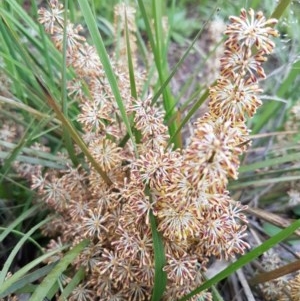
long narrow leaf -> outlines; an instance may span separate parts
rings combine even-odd
[[[52,270],[44,279],[34,292],[29,300],[30,301],[39,301],[43,300],[44,297],[46,297],[48,292],[55,283],[59,277],[74,260],[80,253],[89,243],[89,241],[88,240],[84,240],[78,244],[69,251]]]
[[[61,70],[62,77],[61,86],[61,101],[62,111],[65,117],[68,118],[69,112],[68,114],[67,95],[67,13],[67,9],[64,10],[63,41],[63,46],[62,48],[63,58]],[[65,144],[67,150],[70,157],[70,158],[75,166],[79,166],[79,161],[76,155],[74,145],[73,145],[71,136],[67,128],[63,126],[63,137]],[[65,0],[64,7],[68,7],[68,0]]]
[[[279,179],[278,177],[274,178],[270,178],[262,179],[252,180],[245,182],[238,182],[231,184],[230,184],[229,188],[232,189],[238,189],[247,187],[251,186],[255,186],[258,187],[267,185],[272,184],[283,182],[287,182],[296,181],[300,179],[300,175],[295,175],[297,176],[281,176]]]
[[[40,205],[34,205],[29,209],[25,211],[19,216],[3,231],[0,236],[0,242],[2,242],[5,238],[6,236],[10,234],[13,229],[22,222],[36,213],[39,209]]]
[[[125,20],[125,28],[126,46],[127,54],[128,68],[130,80],[131,94],[133,98],[137,99],[137,92],[135,80],[134,68],[133,59],[132,59],[136,54],[131,52],[130,40],[129,35],[130,35],[128,27],[128,22],[126,8],[124,8]]]
[[[165,83],[169,73],[166,62],[166,48],[164,44],[164,40],[161,19],[163,2],[155,0],[152,1],[153,6],[154,24],[155,32],[153,35],[151,28],[150,21],[147,14],[143,0],[138,0],[138,3],[143,20],[145,24],[148,37],[152,50],[154,56],[154,60],[158,74],[160,83],[159,95],[157,94],[156,98],[162,93],[163,95],[163,101],[165,112],[170,112],[170,115],[175,114],[176,109],[173,97],[167,84],[162,88],[162,85]],[[177,120],[174,119],[174,121],[168,125],[171,136],[176,132],[177,126]],[[180,148],[181,144],[181,140],[178,134],[174,139],[175,146]]]
[[[271,16],[271,18],[273,18],[280,19],[280,18],[285,10],[289,5],[291,2],[291,0],[281,0],[278,4]]]
[[[159,78],[160,85],[161,87],[167,78],[169,73],[167,54],[167,43],[163,33],[164,33],[162,22],[163,11],[162,13],[165,2],[160,0],[152,0],[152,7],[154,19],[155,37],[156,42],[155,46],[157,46],[153,50],[154,56]],[[163,99],[163,103],[166,114],[168,113],[171,115],[176,114],[177,110],[175,104],[175,100],[171,92],[170,86],[166,85],[162,91]],[[168,124],[169,132],[172,137],[176,131],[178,127],[177,123],[179,122],[177,117],[174,121]],[[182,147],[181,135],[177,132],[178,134],[174,138],[173,142],[175,147],[178,148]]]
[[[51,118],[51,121],[55,123],[60,125],[61,123],[58,119],[54,118],[53,117],[40,112],[27,105],[23,103],[19,100],[14,99],[5,97],[0,95],[0,103],[8,104],[9,105],[15,108],[21,109],[31,114],[31,115],[41,119]]]
[[[53,161],[51,161],[48,159],[35,158],[30,156],[18,155],[17,154],[14,158],[15,161],[26,163],[29,163],[33,165],[39,165],[56,169],[64,169],[67,167],[68,161],[67,159],[65,162]],[[7,156],[11,154],[11,152],[6,152],[0,151],[0,159],[4,159],[8,157]],[[1,178],[0,183],[6,174],[7,173],[1,173],[0,180]]]
[[[263,112],[259,116],[259,117],[254,125],[252,130],[252,134],[254,134],[258,133],[263,126],[283,107],[284,103],[280,102],[276,102],[272,101],[272,102],[264,104],[264,108]],[[300,64],[300,60],[297,60],[297,61],[293,63],[290,71],[288,75],[282,83],[276,94],[278,98],[284,98],[292,85],[292,84],[299,75]]]
[[[7,289],[1,293],[0,294],[0,298],[3,298],[10,294],[11,294],[22,288],[27,285],[34,282],[35,281],[40,279],[49,273],[57,263],[58,262],[54,262],[37,270],[22,277],[14,283]]]
[[[63,301],[67,299],[68,297],[72,292],[77,285],[84,279],[85,275],[85,268],[81,267],[72,278],[72,280],[71,280],[63,291],[58,301]]]
[[[24,235],[13,249],[9,256],[8,257],[0,273],[0,287],[2,286],[5,278],[14,259],[17,254],[22,246],[31,235],[38,229],[43,225],[51,220],[51,217],[49,217],[39,223],[32,228]]]
[[[167,280],[166,272],[163,271],[163,267],[165,266],[166,262],[164,248],[161,235],[157,230],[155,218],[152,212],[150,212],[150,219],[154,249],[155,269],[154,285],[152,294],[152,298],[151,301],[157,301],[161,300],[162,295],[164,292],[166,286]]]
[[[298,153],[294,153],[292,154],[288,154],[281,157],[267,159],[263,161],[256,162],[251,164],[241,166],[239,169],[240,174],[241,173],[245,172],[254,171],[268,167],[274,167],[277,165],[290,162],[295,162],[300,161],[300,154]]]
[[[177,62],[167,78],[158,91],[157,91],[152,100],[152,103],[155,103],[158,99],[167,85],[169,84],[171,80],[174,76],[178,69],[183,63],[192,49],[193,49],[194,45],[199,39],[200,35],[201,35],[208,24],[213,17],[217,10],[218,6],[216,4],[215,8],[211,14],[208,18],[208,19],[201,27],[201,28],[196,35],[192,41],[189,46],[181,57],[179,61]],[[168,115],[171,115],[171,112],[168,112]]]
[[[39,249],[41,250],[39,251],[43,251],[43,248],[42,247],[37,241],[30,237],[28,237],[28,242],[30,242]],[[15,234],[17,236],[23,237],[25,234],[17,230],[12,229],[11,231],[10,229],[10,233]],[[3,229],[3,231],[7,229],[8,228],[2,227],[0,225],[0,233]],[[27,207],[26,210],[27,212]]]
[[[47,259],[56,254],[62,251],[68,247],[67,245],[62,247],[61,247],[46,253],[35,259],[20,269],[4,282],[0,288],[0,298],[5,297],[4,295],[7,291],[11,291],[11,290],[15,283],[17,283],[23,277],[27,278],[25,277],[26,273],[35,267],[36,267]]]

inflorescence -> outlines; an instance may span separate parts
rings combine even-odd
[[[164,123],[164,111],[157,105],[152,105],[150,96],[143,99],[131,97],[130,82],[124,52],[126,48],[125,32],[121,31],[120,39],[124,38],[119,57],[110,57],[128,115],[132,116],[134,128],[140,135],[137,145],[137,157],[131,139],[123,145],[126,130],[95,48],[87,43],[84,37],[80,35],[81,27],[67,22],[67,64],[74,69],[76,76],[68,85],[69,96],[77,99],[81,105],[78,120],[82,126],[84,140],[91,153],[113,184],[107,183],[91,165],[88,170],[72,167],[61,173],[50,169],[44,174],[38,174],[33,177],[33,187],[38,190],[40,196],[55,213],[55,218],[44,230],[45,234],[58,238],[63,243],[76,243],[85,238],[90,239],[90,244],[74,263],[75,267],[85,266],[87,272],[85,280],[74,292],[70,300],[150,300],[154,278],[154,255],[149,214],[153,213],[157,222],[157,229],[162,234],[167,263],[163,269],[167,276],[167,287],[162,300],[177,300],[204,282],[203,273],[211,258],[228,260],[238,254],[243,254],[249,246],[245,239],[247,219],[243,212],[245,207],[231,199],[227,186],[229,178],[238,179],[239,155],[245,152],[249,143],[249,131],[246,125],[247,118],[251,118],[262,103],[258,95],[262,92],[257,82],[266,77],[262,64],[275,47],[270,38],[279,35],[273,27],[276,23],[275,19],[266,20],[262,13],[242,9],[240,17],[232,17],[225,33],[228,37],[225,43],[225,51],[221,61],[220,76],[214,86],[209,89],[209,111],[195,122],[193,135],[189,139],[185,149],[173,149],[168,146],[169,137],[168,129]],[[57,48],[62,49],[64,25],[63,16],[64,7],[55,0],[51,0],[49,9],[41,8],[39,12],[39,20],[52,38]],[[133,53],[137,50],[135,36],[134,9],[121,5],[115,9],[116,28],[125,28],[123,11],[127,11],[128,26]],[[137,64],[137,89],[139,96],[146,77]],[[211,292],[205,291],[190,300],[212,300]]]

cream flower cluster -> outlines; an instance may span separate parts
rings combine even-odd
[[[261,12],[242,10],[240,17],[231,17],[231,22],[226,31],[228,38],[225,44],[226,50],[221,62],[220,76],[216,85],[210,88],[209,112],[195,122],[195,132],[186,148],[175,150],[167,147],[169,139],[168,130],[164,122],[164,113],[160,107],[151,104],[151,97],[144,99],[132,99],[129,75],[125,72],[121,61],[111,60],[128,114],[132,116],[133,126],[137,133],[137,158],[130,141],[126,137],[126,131],[95,49],[79,34],[81,27],[67,23],[67,50],[68,62],[75,70],[77,75],[68,87],[70,96],[79,99],[81,112],[78,117],[84,132],[84,139],[91,153],[113,183],[106,183],[92,166],[89,171],[71,168],[63,173],[51,171],[33,178],[33,186],[38,189],[42,199],[55,210],[56,218],[43,230],[47,235],[59,237],[63,243],[75,243],[84,238],[90,238],[90,244],[74,263],[75,267],[84,266],[87,272],[84,282],[74,293],[70,300],[150,300],[154,281],[154,255],[149,213],[153,212],[157,221],[158,231],[162,234],[167,263],[163,269],[167,276],[167,287],[162,300],[177,300],[204,282],[202,273],[211,257],[228,259],[238,254],[243,254],[249,246],[245,239],[247,218],[242,212],[244,207],[231,199],[226,187],[230,177],[234,179],[238,178],[239,156],[245,151],[249,137],[245,122],[247,117],[252,117],[261,102],[258,96],[260,90],[256,79],[266,77],[261,65],[275,45],[269,38],[278,34],[271,26],[277,22],[273,19],[266,20]],[[63,27],[63,7],[55,0],[51,0],[49,10],[41,9],[39,20],[51,36],[57,48],[61,50]],[[190,300],[212,300],[211,293],[204,291]],[[116,20],[124,20],[124,15],[120,17],[126,6],[116,9]],[[131,9],[126,18],[133,18],[135,11]],[[139,81],[146,80],[140,75]],[[135,23],[130,19],[128,24]],[[84,92],[87,87],[88,95]]]

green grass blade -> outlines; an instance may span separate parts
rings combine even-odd
[[[105,48],[102,38],[98,30],[96,21],[93,14],[89,4],[87,0],[78,0],[81,10],[95,46],[97,50],[99,56],[105,72],[119,109],[124,123],[131,139],[135,150],[135,152],[137,157],[137,152],[136,145],[129,120],[123,102],[118,86],[116,78],[110,62],[110,60]]]
[[[0,28],[2,29],[3,37],[5,38],[7,47],[8,47],[10,53],[17,62],[18,60],[19,54],[23,57],[23,62],[27,65],[28,69],[32,70],[35,65],[27,52],[18,38],[16,31],[14,29],[14,24],[10,23],[10,19],[4,17],[5,11],[0,10],[1,20],[1,24]],[[13,85],[16,87],[23,87],[18,83],[23,81],[29,73],[26,73],[21,69],[13,65],[13,73],[17,81],[18,85]],[[20,91],[21,94],[17,93],[18,98],[23,99],[26,97],[24,91]],[[16,50],[19,53],[16,56]],[[8,17],[11,18],[11,16]]]
[[[48,292],[55,283],[59,277],[74,260],[80,253],[89,243],[89,241],[88,240],[84,240],[78,244],[65,254],[65,255],[59,262],[52,270],[44,279],[42,282],[36,289],[29,300],[30,301],[39,301],[43,300],[44,297],[46,297]]]
[[[16,187],[22,189],[23,191],[27,191],[28,193],[32,193],[32,190],[26,186],[20,183],[20,182],[17,178],[17,181],[16,181],[11,178],[4,175],[5,180],[11,184],[12,184]],[[4,184],[0,185],[0,193],[2,189],[7,190],[7,186],[6,184],[4,188]],[[0,176],[2,176],[1,173]]]
[[[84,279],[85,275],[85,269],[82,267],[81,267],[72,278],[72,279],[65,288],[62,293],[58,300],[58,301],[62,301],[67,300],[67,299],[77,285]]]
[[[0,297],[2,297],[4,293],[11,289],[10,288],[16,283],[24,277],[25,279],[26,277],[26,273],[35,267],[39,265],[44,261],[54,255],[62,251],[68,247],[67,245],[62,247],[61,247],[46,253],[40,256],[29,263],[27,264],[15,273],[3,283],[3,284],[0,288]]]
[[[49,58],[51,57],[51,61],[48,62],[47,65],[49,67],[55,63],[55,67],[60,66],[59,57],[59,51],[54,47],[53,43],[48,40],[44,30],[41,30],[42,26],[36,23],[36,21],[31,18],[27,11],[25,11],[23,7],[19,4],[18,4],[16,0],[10,0],[9,3],[14,13],[16,13],[15,17],[11,21],[21,30],[23,29],[22,33],[26,33],[26,29],[28,28],[32,29],[37,32],[40,32],[44,40],[42,44],[38,39],[32,38],[30,34],[26,34],[26,37],[30,40],[37,49],[43,51],[43,55],[49,54]],[[37,17],[37,8],[36,1],[31,1],[33,6],[35,10],[35,17]],[[51,72],[52,68],[48,68],[48,72]],[[7,17],[11,16],[11,14],[7,14]]]
[[[263,111],[258,114],[259,118],[255,118],[255,122],[251,132],[254,134],[258,133],[268,121],[272,119],[273,115],[274,117],[278,111],[283,107],[283,102],[278,102],[272,101],[263,105]],[[282,98],[288,98],[290,94],[290,90],[293,85],[293,83],[299,75],[300,64],[300,60],[297,60],[297,61],[293,63],[292,67],[288,75],[281,84],[281,85],[276,94],[277,97]],[[281,3],[286,1],[281,1],[278,6],[279,7]]]
[[[287,238],[296,230],[300,227],[300,219],[299,219],[279,233],[269,239],[262,244],[251,251],[234,262],[228,267],[218,274],[212,278],[206,281],[204,284],[197,288],[187,295],[178,301],[185,301],[190,299],[190,298],[203,291],[210,288],[213,285],[219,282],[227,277],[245,265],[264,253],[271,248]]]
[[[36,31],[38,31],[38,27],[36,23],[30,16],[22,7],[16,0],[10,0],[5,2],[9,2],[10,7],[12,10],[12,11],[17,13],[21,19],[23,23],[27,24],[28,27],[33,29]],[[18,19],[17,17],[16,20]],[[13,15],[12,13],[11,15]]]
[[[30,113],[31,116],[33,116],[38,119],[42,119],[51,118],[51,121],[56,124],[61,125],[61,123],[58,119],[54,118],[53,117],[43,113],[23,103],[19,100],[0,96],[0,103],[7,104],[15,108],[23,110],[29,113]]]
[[[53,47],[54,45],[50,42],[48,37],[41,23],[38,24],[40,36],[42,41],[42,44],[43,54],[45,58],[47,69],[47,74],[49,79],[50,87],[55,86],[54,78],[53,59],[54,53],[57,52],[57,49]],[[38,19],[38,9],[36,1],[32,1],[32,5],[34,9],[34,15],[35,19]],[[50,49],[49,45],[51,45],[52,46]]]
[[[14,60],[17,60],[17,57],[16,50],[12,45],[10,42],[11,39],[9,30],[5,30],[10,28],[10,27],[7,22],[7,21],[2,15],[1,9],[0,12],[0,17],[1,15],[0,22],[0,34],[1,32],[0,38],[2,37],[1,41],[2,47],[4,47],[6,52],[9,53]],[[21,82],[21,78],[19,73],[22,72],[17,67],[9,62],[5,61],[6,65],[6,66],[16,79],[16,82]],[[22,90],[20,86],[16,85],[13,82],[13,87],[15,88],[15,92],[18,98],[22,98],[24,96],[24,92]]]
[[[170,74],[163,84],[161,86],[154,96],[151,103],[155,103],[158,99],[167,85],[169,84],[171,80],[174,76],[178,69],[182,64],[190,52],[193,48],[195,44],[199,39],[204,30],[208,24],[212,19],[217,10],[218,6],[217,5],[211,14],[208,18],[208,19],[201,27],[192,41],[189,46],[181,57],[180,59],[175,65]],[[167,116],[171,116],[172,110],[171,112],[167,112]]]
[[[63,165],[69,162],[64,158],[61,158],[58,156],[48,152],[40,150],[29,148],[31,147],[24,147],[22,150],[22,154],[38,158],[41,158],[58,163],[59,163],[62,165]],[[3,147],[4,147],[10,151],[16,147],[17,145],[13,143],[0,140],[0,146]]]
[[[287,7],[288,7],[291,2],[291,0],[281,0],[278,4],[271,16],[271,18],[273,18],[280,19],[280,18],[284,12]]]
[[[48,300],[52,300],[54,296],[55,296],[57,292],[61,291],[63,289],[61,284],[61,280],[58,278],[57,280],[48,291],[47,296],[46,294],[45,299],[48,301]]]
[[[167,84],[162,88],[162,85],[165,83],[169,73],[168,70],[166,57],[167,53],[164,41],[162,26],[162,6],[164,2],[157,0],[152,0],[152,7],[154,18],[154,24],[155,32],[153,35],[150,23],[143,0],[138,0],[138,3],[143,20],[145,24],[146,29],[148,38],[153,52],[154,58],[155,63],[159,78],[160,86],[160,91],[163,95],[163,101],[165,112],[170,112],[171,115],[175,114],[176,108],[173,97]],[[174,122],[171,122],[168,127],[171,136],[176,132],[177,126],[177,120],[174,119]],[[174,139],[174,143],[176,147],[181,147],[181,139],[178,134]]]
[[[300,175],[296,175],[298,176],[283,176],[279,177],[262,179],[252,180],[245,182],[240,182],[234,183],[229,185],[229,189],[239,189],[251,186],[259,187],[262,186],[273,184],[284,182],[298,181],[300,179]]]
[[[165,266],[166,262],[165,254],[164,249],[163,243],[161,235],[157,230],[155,218],[152,212],[150,212],[150,219],[152,234],[153,243],[154,249],[155,269],[154,284],[151,301],[157,301],[161,300],[161,298],[165,290],[167,279],[166,272],[163,271],[163,267]]]
[[[37,241],[30,237],[28,237],[28,242],[30,242],[34,245],[41,251],[43,251],[43,248],[42,247]],[[10,233],[15,234],[17,236],[19,236],[23,237],[25,234],[17,230],[10,230]],[[8,228],[5,227],[1,227],[0,225],[0,231],[4,231]]]
[[[213,301],[224,301],[224,300],[214,285],[212,285],[211,288],[213,297]]]
[[[69,112],[68,114],[67,95],[67,21],[68,11],[66,8],[64,11],[64,17],[63,40],[63,46],[62,51],[63,55],[62,68],[61,72],[62,76],[61,87],[61,92],[62,90],[61,97],[62,111],[65,117],[68,118]],[[76,155],[74,147],[71,136],[66,127],[63,127],[63,137],[67,151],[75,167],[79,165],[79,161]],[[68,7],[68,0],[65,0],[64,7]]]
[[[37,213],[40,208],[40,205],[33,205],[31,208],[25,211],[12,222],[0,235],[0,242],[2,242],[11,232],[14,228],[28,218],[32,216]]]
[[[145,6],[143,0],[137,0],[139,6],[140,12],[144,22],[146,28],[147,36],[147,37],[149,40],[150,45],[152,50],[156,49],[156,46],[153,33],[152,32],[150,23]],[[152,53],[154,54],[154,57],[156,60],[155,53]]]
[[[268,177],[278,178],[288,174],[292,174],[294,175],[299,174],[300,170],[299,166],[298,168],[284,167],[286,168],[280,168],[275,170],[269,171],[263,171],[253,174],[254,173],[250,173],[241,177],[240,176],[238,181],[241,183],[246,182],[250,180],[253,180],[254,176],[254,174],[257,179],[262,179]]]
[[[256,171],[256,170],[268,167],[274,167],[277,165],[290,162],[299,162],[300,160],[300,154],[298,153],[292,153],[294,154],[289,154],[282,156],[274,158],[266,159],[263,161],[256,162],[251,164],[241,166],[239,169],[239,173],[249,172],[252,171]]]
[[[135,80],[134,69],[133,61],[132,59],[136,54],[131,51],[129,36],[128,21],[127,17],[126,8],[124,9],[125,19],[125,29],[126,43],[127,57],[129,74],[130,80],[131,94],[133,98],[137,99],[138,95],[137,94],[136,84]]]
[[[0,287],[2,287],[4,280],[15,257],[23,245],[33,233],[37,230],[43,225],[51,220],[51,217],[50,217],[43,220],[32,228],[24,235],[13,249],[9,256],[8,257],[0,273]]]
[[[46,167],[62,170],[62,169],[66,169],[68,164],[68,160],[66,160],[63,162],[58,162],[62,159],[60,159],[57,161],[51,161],[47,159],[36,158],[28,156],[21,155],[17,155],[14,159],[16,161],[24,163],[28,163],[32,165],[40,165]],[[11,152],[6,152],[0,151],[0,159],[4,159],[11,155]],[[8,172],[1,173],[0,171],[0,183],[2,182],[7,173]],[[10,166],[9,164],[8,167]],[[8,168],[7,171],[9,170]]]
[[[163,9],[165,5],[165,2],[160,0],[152,0],[152,6],[154,21],[155,34],[156,46],[153,50],[156,66],[158,73],[160,85],[161,87],[167,78],[169,73],[168,67],[167,50],[167,44],[163,29],[162,23]],[[171,92],[170,86],[166,85],[162,91],[163,99],[163,103],[166,114],[168,113],[171,115],[175,114],[177,110],[175,104],[175,100]],[[168,124],[169,132],[172,137],[177,130],[178,117],[174,121]],[[173,140],[175,148],[180,148],[182,145],[181,135],[178,133]]]
[[[10,294],[11,294],[31,283],[35,281],[40,279],[49,273],[58,262],[54,262],[35,271],[26,275],[13,283],[13,284],[9,286],[9,288],[2,292],[1,293],[2,288],[0,291],[0,298],[3,298]]]
[[[34,74],[42,74],[47,83],[51,84],[51,79],[48,80],[49,76],[43,71],[43,64],[38,63],[37,58],[30,52],[26,48],[15,28],[17,27],[22,33],[26,31],[23,24],[22,25],[18,23],[19,21],[14,19],[7,12],[0,9],[0,15],[2,15],[2,20],[3,24],[0,28],[7,38],[4,40],[7,45],[7,50],[6,48],[7,55],[11,55],[9,49],[16,49],[19,55],[14,58],[14,62],[22,62],[20,63],[12,64],[8,62],[10,67],[11,64],[13,68],[6,68],[6,73],[8,73],[16,90],[18,98],[34,107],[38,108],[41,112],[42,108],[46,108],[45,103],[42,103],[41,90],[35,79]],[[51,88],[52,93],[57,92],[57,87],[52,85]],[[44,56],[41,52],[40,56],[43,58]],[[62,64],[58,63],[57,66]],[[42,48],[40,51],[43,52]]]

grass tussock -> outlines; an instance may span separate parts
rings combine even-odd
[[[1,111],[0,140],[0,193],[4,201],[0,213],[4,217],[0,241],[7,252],[1,253],[0,296],[4,300],[18,300],[25,292],[32,301],[46,298],[56,300],[181,300],[299,300],[298,256],[294,248],[299,238],[289,238],[299,226],[299,189],[299,170],[297,160],[298,105],[294,99],[299,59],[295,52],[299,42],[290,29],[283,26],[280,19],[289,18],[289,1],[282,1],[268,14],[259,9],[239,7],[222,28],[224,37],[207,37],[207,53],[197,52],[202,35],[213,34],[212,24],[222,24],[208,3],[202,5],[213,12],[174,65],[169,49],[180,48],[188,41],[173,23],[179,17],[177,5],[191,15],[190,4],[184,1],[167,6],[159,1],[114,4],[102,8],[108,19],[98,17],[100,8],[96,3],[51,0],[48,4],[32,2],[28,7],[15,1],[4,1],[0,6],[0,54],[2,66],[0,100]],[[209,65],[197,75],[189,64],[190,79],[183,83],[179,76],[186,68],[189,56],[203,59],[199,66]],[[285,35],[290,37],[290,51],[294,53],[293,62],[277,50],[284,44]],[[290,100],[291,113],[286,119],[282,105]],[[199,76],[204,82],[195,83],[193,76]],[[216,273],[222,261],[227,267]],[[31,257],[25,253],[34,248]]]

